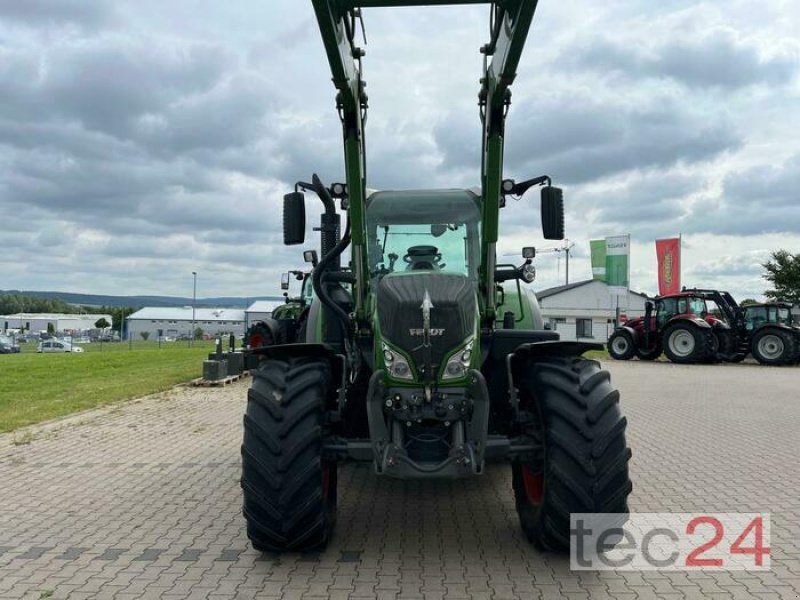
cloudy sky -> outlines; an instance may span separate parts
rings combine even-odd
[[[339,125],[334,109],[334,92],[310,2],[295,0],[135,0],[0,0],[0,289],[60,290],[90,293],[191,295],[193,270],[198,272],[198,296],[276,294],[280,271],[299,266],[299,249],[280,244],[280,198],[295,182],[317,171],[325,181],[343,180]],[[588,239],[629,232],[633,239],[632,288],[656,292],[654,238],[684,234],[684,284],[725,287],[740,297],[760,295],[765,288],[759,264],[776,248],[800,252],[800,8],[796,0],[755,2],[541,0],[514,88],[506,145],[506,176],[521,179],[547,173],[566,190],[568,238],[574,242],[570,279],[589,278]],[[478,49],[488,36],[488,10],[482,6],[365,10],[368,43],[365,70],[371,106],[368,125],[369,187],[380,188],[472,186],[478,183],[480,130],[476,104],[481,58]],[[553,247],[540,236],[537,198],[532,194],[503,210],[501,253],[517,254],[522,245]],[[537,258],[540,288],[564,282],[564,260],[554,252]]]

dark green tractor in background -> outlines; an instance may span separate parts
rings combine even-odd
[[[626,513],[630,487],[625,419],[619,410],[619,395],[597,362],[582,358],[582,353],[601,345],[558,341],[558,334],[544,329],[536,298],[523,284],[534,280],[533,248],[525,248],[521,266],[496,263],[499,211],[508,197],[520,197],[532,186],[541,186],[541,222],[546,239],[564,238],[563,194],[544,176],[518,183],[502,177],[504,129],[512,81],[536,6],[535,0],[489,2],[491,13],[490,41],[480,50],[486,58],[479,100],[484,135],[480,190],[366,191],[363,129],[368,104],[360,71],[363,50],[356,45],[356,27],[362,7],[440,4],[410,0],[312,0],[338,92],[336,105],[343,124],[346,182],[327,186],[315,175],[284,197],[284,237],[287,244],[303,243],[306,229],[304,190],[313,192],[322,204],[320,257],[311,274],[313,298],[285,341],[253,350],[262,357],[249,392],[244,427],[242,484],[248,536],[255,548],[267,551],[301,551],[324,546],[331,537],[336,514],[337,465],[345,460],[370,461],[379,475],[402,478],[461,478],[481,475],[491,460],[510,464],[513,495],[525,535],[540,548],[568,551],[570,513]]]
[[[792,304],[784,302],[767,302],[742,306],[744,335],[749,343],[749,348],[752,354],[760,363],[768,365],[784,365],[800,362],[800,327],[794,323],[791,313]]]

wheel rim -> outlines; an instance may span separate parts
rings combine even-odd
[[[528,466],[523,466],[522,469],[523,482],[527,499],[534,505],[541,505],[544,493],[544,477],[542,473],[534,471]]]
[[[769,334],[761,338],[758,343],[758,348],[759,352],[764,358],[773,360],[781,358],[784,352],[785,348],[783,341],[778,335]]]
[[[249,343],[250,348],[261,348],[264,344],[264,339],[262,335],[257,333],[250,336]]]
[[[679,329],[671,334],[669,340],[669,348],[674,355],[681,357],[688,357],[694,352],[695,346],[695,341],[694,337],[690,331],[683,329]]]
[[[616,355],[622,355],[626,353],[629,347],[628,340],[623,336],[617,336],[612,342],[612,349]]]

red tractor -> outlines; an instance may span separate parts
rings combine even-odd
[[[760,364],[775,365],[791,364],[800,360],[800,330],[791,323],[790,304],[776,302],[740,307],[730,293],[716,290],[684,288],[679,294],[656,297],[655,303],[647,302],[644,317],[628,321],[614,332],[608,340],[608,351],[612,358],[626,360],[636,356],[644,360],[655,360],[663,351],[671,361],[678,363],[694,363],[716,361],[741,362],[750,352]]]
[[[718,359],[741,360],[745,356],[738,344],[738,337],[733,331],[729,322],[734,313],[732,306],[738,306],[729,293],[710,290],[685,290],[680,293],[658,297],[653,301],[646,304],[645,316],[627,321],[610,336],[607,347],[612,358],[626,360],[636,356],[644,360],[653,360],[659,357],[663,351],[671,361],[678,363],[710,362]]]

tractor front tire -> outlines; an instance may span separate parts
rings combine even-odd
[[[719,345],[711,329],[705,329],[688,322],[678,322],[667,327],[663,334],[663,344],[664,352],[672,362],[683,364],[697,363],[714,359]]]
[[[248,396],[242,450],[242,466],[243,512],[247,526],[247,534],[255,550],[279,552],[301,552],[324,547],[330,539],[335,521],[337,474],[336,463],[322,460],[322,444],[325,432],[324,407],[330,382],[330,370],[327,362],[306,358],[285,360],[264,360],[256,372]]]
[[[512,484],[518,513],[522,528],[530,542],[541,549],[557,552],[568,552],[570,539],[570,514],[575,513],[628,513],[627,499],[632,489],[627,466],[631,455],[625,439],[626,420],[619,411],[619,393],[611,386],[609,373],[601,369],[599,363],[579,357],[563,358],[552,357],[544,361],[533,361],[525,365],[517,385],[520,393],[520,408],[534,420],[522,429],[543,441],[544,451],[543,456],[515,462],[512,466]]]
[[[792,332],[771,328],[765,328],[753,335],[751,350],[754,357],[760,363],[766,365],[782,365],[795,363],[796,357],[796,339]]]
[[[634,341],[630,333],[623,329],[619,329],[610,336],[607,343],[607,349],[610,356],[617,360],[629,360],[635,355],[636,349]]]

